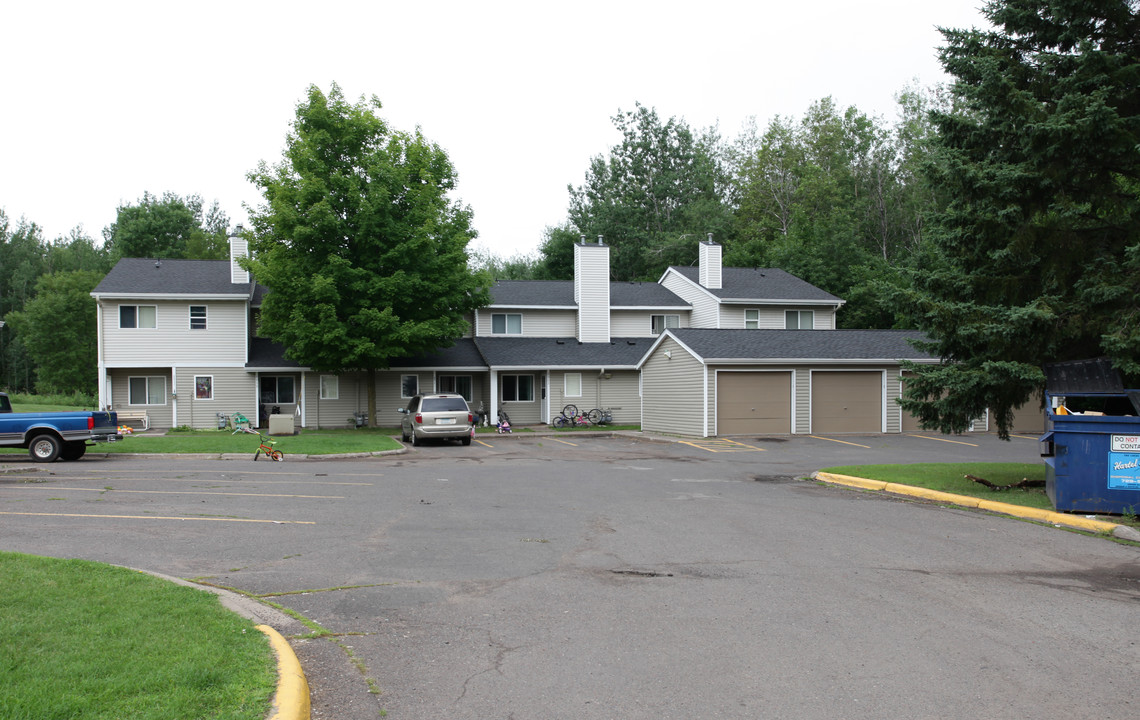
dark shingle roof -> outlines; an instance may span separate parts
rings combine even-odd
[[[576,308],[573,281],[499,281],[491,288],[492,306],[523,307],[534,307],[538,306]],[[610,282],[610,305],[615,308],[629,307],[652,308],[688,308],[689,304],[659,283]]]
[[[931,360],[937,358],[912,346],[910,340],[926,340],[926,335],[918,331],[900,330],[756,330],[672,329],[666,331],[703,359],[731,360],[837,360]]]
[[[248,295],[251,289],[251,283],[231,283],[229,260],[182,260],[143,258],[122,258],[92,292],[99,294],[111,295],[122,294],[157,294],[178,295],[191,294],[212,295],[223,294]]]
[[[549,366],[575,368],[579,367],[598,368],[634,367],[652,345],[656,338],[614,338],[608,343],[580,343],[574,338],[479,337],[475,341],[490,367],[544,367]]]
[[[391,360],[390,368],[486,368],[486,363],[471,338],[460,338],[453,345],[422,356]],[[285,356],[285,345],[266,338],[255,337],[250,340],[249,351],[249,360],[245,366],[250,369],[269,368],[301,368],[301,365]]]
[[[708,291],[722,300],[753,300],[768,301],[772,300],[842,302],[839,298],[783,270],[775,268],[727,268],[722,268],[722,288]],[[699,283],[699,267],[674,266],[670,268],[695,283]]]

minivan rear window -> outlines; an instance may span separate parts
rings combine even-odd
[[[461,397],[453,398],[424,398],[422,406],[422,412],[470,412],[465,400]]]

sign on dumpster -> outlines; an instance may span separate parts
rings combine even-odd
[[[1140,435],[1115,435],[1111,435],[1111,449],[1108,460],[1108,485],[1109,489],[1134,490],[1140,490]]]

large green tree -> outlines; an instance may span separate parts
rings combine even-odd
[[[614,280],[656,280],[670,264],[689,264],[697,258],[699,241],[710,232],[722,240],[732,227],[731,211],[726,201],[728,178],[721,156],[720,139],[714,128],[695,134],[683,119],[671,118],[663,122],[655,110],[637,104],[635,111],[620,112],[611,119],[623,136],[607,157],[597,156],[591,162],[583,185],[570,188],[569,220],[576,231],[593,239],[600,234],[611,248],[611,273]],[[562,233],[556,233],[554,245],[544,244],[542,252],[552,251],[550,268],[563,268],[558,258],[564,244]]]
[[[928,427],[962,432],[971,418],[991,408],[1001,435],[1007,438],[1013,411],[1043,388],[1043,363],[1105,355],[1127,374],[1140,372],[1140,58],[1140,3],[1136,0],[991,0],[982,8],[993,29],[942,30],[947,44],[939,51],[944,67],[955,79],[951,88],[956,112],[935,112],[938,138],[931,185],[946,201],[930,232],[945,262],[917,273],[914,292],[899,294],[899,303],[933,339],[931,347],[944,361],[936,367],[916,368],[902,404]]]
[[[375,373],[395,359],[433,351],[448,346],[466,330],[465,314],[488,302],[489,276],[469,270],[467,245],[474,237],[471,210],[448,197],[456,185],[456,173],[444,150],[415,133],[393,131],[376,113],[382,106],[377,98],[350,104],[335,83],[327,95],[314,85],[298,106],[281,163],[271,166],[263,162],[249,177],[262,191],[266,202],[250,213],[254,231],[250,268],[257,280],[270,288],[261,310],[259,332],[285,345],[289,357],[320,372],[367,371],[369,423],[375,424]]]
[[[205,211],[201,196],[191,195],[185,198],[169,191],[160,197],[145,191],[138,203],[119,206],[115,223],[104,229],[105,245],[114,258],[137,257],[202,259],[224,259],[228,257],[227,229],[228,219],[216,201]]]
[[[105,275],[102,271],[74,270],[43,275],[37,280],[35,296],[26,302],[23,310],[8,313],[6,319],[23,345],[36,360],[35,391],[46,394],[62,394],[81,393],[90,395],[96,392],[96,352],[97,336],[96,303],[90,294]]]

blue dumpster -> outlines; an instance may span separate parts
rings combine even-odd
[[[1140,512],[1140,417],[1061,414],[1052,409],[1049,414],[1053,429],[1041,438],[1045,444],[1046,492],[1055,509],[1064,512],[1082,512],[1104,514],[1124,514]]]

